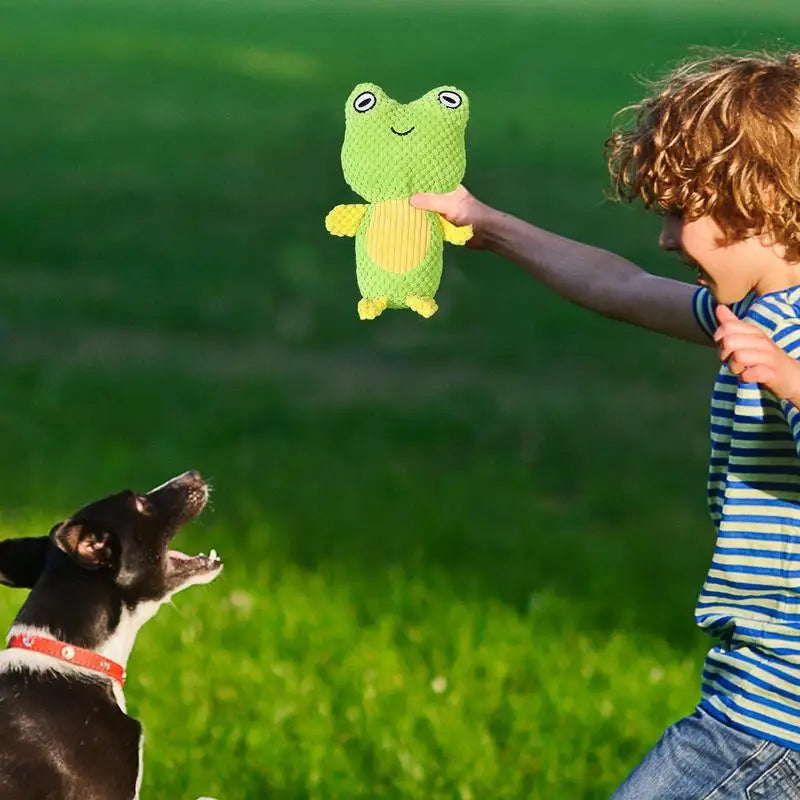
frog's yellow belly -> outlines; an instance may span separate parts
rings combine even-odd
[[[372,262],[382,270],[399,275],[403,275],[420,265],[428,254],[431,242],[431,230],[428,215],[410,205],[407,198],[401,198],[372,204],[370,220],[365,242],[367,254]]]

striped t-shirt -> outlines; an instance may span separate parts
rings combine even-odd
[[[707,655],[703,672],[701,706],[722,721],[752,734],[800,750],[800,410],[756,383],[741,383],[723,363],[714,386],[711,404],[711,449],[708,482],[708,504],[717,535],[712,562],[696,606],[696,624],[720,639]],[[786,352],[800,360],[800,286],[760,296],[749,296],[731,307],[735,314],[759,326]],[[710,336],[717,327],[713,296],[702,287],[694,293],[694,310],[698,323]]]

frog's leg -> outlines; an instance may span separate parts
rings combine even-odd
[[[355,236],[359,226],[368,207],[368,204],[343,204],[335,207],[329,212],[325,219],[325,227],[332,235],[341,236]]]
[[[446,242],[456,245],[463,245],[472,238],[473,232],[472,225],[456,226],[451,223],[439,214],[439,218],[442,226],[443,237]]]
[[[414,295],[409,295],[406,299],[406,305],[420,315],[426,318],[430,318],[438,310],[438,306],[435,300],[431,297],[426,297]]]
[[[388,297],[378,297],[376,298],[362,298],[358,304],[358,315],[361,320],[369,320],[377,318],[388,306]]]

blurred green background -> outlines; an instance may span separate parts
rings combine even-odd
[[[144,490],[187,468],[199,468],[214,484],[213,507],[175,543],[191,553],[217,547],[227,566],[217,583],[182,594],[143,630],[130,665],[129,707],[147,729],[143,798],[508,798],[606,798],[668,724],[694,708],[706,639],[693,628],[692,611],[713,544],[704,495],[707,402],[716,354],[604,320],[573,307],[493,255],[448,247],[437,315],[427,322],[410,312],[389,312],[374,323],[359,322],[352,243],[326,235],[322,219],[334,204],[354,201],[339,168],[344,101],[355,82],[373,80],[402,102],[449,82],[471,95],[466,184],[483,200],[553,230],[614,250],[656,272],[682,277],[686,271],[657,250],[658,219],[609,202],[602,146],[618,108],[641,97],[637,76],[658,77],[696,45],[742,49],[798,46],[800,23],[794,3],[778,0],[747,4],[730,0],[444,1],[0,0],[0,439],[0,536],[39,534],[87,501],[125,486]],[[9,626],[23,595],[1,591],[2,625]]]

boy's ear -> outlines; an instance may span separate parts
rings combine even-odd
[[[48,536],[11,539],[0,541],[0,584],[17,588],[32,588],[38,580],[44,568],[45,564],[47,551],[50,545],[50,540]]]
[[[90,529],[79,523],[64,522],[57,525],[52,529],[50,537],[54,544],[80,566],[87,569],[98,569],[111,566],[114,556],[113,537],[109,532]]]

